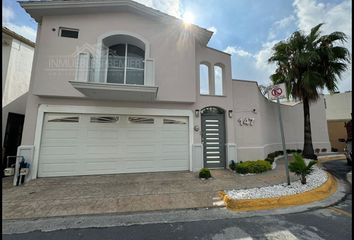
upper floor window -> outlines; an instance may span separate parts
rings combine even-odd
[[[59,30],[59,36],[69,38],[75,38],[77,39],[79,34],[79,30],[77,29],[68,28],[60,27]]]
[[[215,95],[223,95],[223,71],[222,67],[216,65],[215,67],[214,65],[214,73],[215,91]]]
[[[144,85],[144,62],[145,54],[144,50],[136,46],[126,43],[121,44],[117,44],[109,47],[108,66],[107,83],[133,84],[140,85]]]
[[[199,75],[200,81],[200,94],[209,94],[209,67],[205,64],[200,64],[199,71],[200,77]]]

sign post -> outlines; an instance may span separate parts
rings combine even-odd
[[[269,98],[272,100],[276,99],[277,100],[278,110],[278,114],[280,126],[281,137],[283,149],[285,160],[285,167],[287,182],[288,185],[290,185],[290,181],[288,165],[288,157],[286,149],[285,140],[284,134],[283,125],[281,114],[280,102],[279,99],[281,98],[285,98],[286,96],[286,91],[285,84],[283,83],[281,84],[275,85],[271,87],[268,93]]]

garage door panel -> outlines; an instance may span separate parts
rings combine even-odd
[[[94,115],[85,114],[79,115],[72,114],[75,118],[69,116],[62,117],[56,113],[54,117],[49,114],[45,119],[51,118],[62,119],[70,121],[78,121],[74,123],[66,122],[52,122],[44,121],[39,158],[39,168],[38,177],[104,174],[167,171],[180,171],[189,169],[189,145],[188,124],[180,124],[181,122],[188,123],[188,118],[173,118],[172,120],[168,117],[153,117],[145,116],[149,123],[143,123],[139,122],[144,117],[132,119],[136,122],[129,122],[129,116],[115,116],[115,118],[105,118],[104,121],[108,119],[119,120],[113,123],[94,123],[90,121]]]
[[[87,145],[87,150],[86,148],[87,154],[99,153],[97,154],[112,153],[116,153],[117,147],[118,146],[113,145],[105,146],[89,145]]]
[[[154,136],[155,132],[154,130],[146,131],[140,131],[136,129],[132,130],[128,130],[127,134],[126,135],[127,140],[134,141],[146,141],[146,139],[151,139],[152,136]]]
[[[77,150],[77,146],[55,146],[51,147],[47,146],[41,149],[41,154],[42,156],[49,155],[58,155],[60,156],[64,154],[69,154],[73,155],[76,154]]]
[[[112,129],[105,129],[100,131],[99,129],[95,130],[91,130],[87,131],[87,137],[90,139],[113,139],[117,138],[118,134],[117,134],[116,130]]]
[[[56,163],[58,164],[41,164],[40,168],[39,166],[39,177],[43,177],[42,176],[40,173],[45,173],[43,176],[61,176],[76,175],[77,172],[78,174],[79,164],[69,163],[64,164],[60,164]]]
[[[76,147],[78,146],[77,141],[76,139],[47,139],[47,141],[43,142],[41,146],[44,147]]]
[[[44,131],[42,135],[42,139],[43,137],[46,139],[77,139],[78,135],[78,133],[77,129],[74,129],[70,130],[66,129],[58,130],[48,129]]]

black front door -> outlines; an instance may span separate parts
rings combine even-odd
[[[19,145],[20,147],[21,142],[22,134],[24,119],[24,115],[20,114],[12,113],[8,113],[8,117],[7,122],[4,139],[3,146],[4,156],[3,154],[2,170],[4,169],[7,163],[7,156],[16,156],[17,154],[17,149]],[[14,158],[10,160],[9,165],[10,165],[15,162],[15,158]]]
[[[204,157],[204,167],[209,168],[225,168],[226,159],[225,148],[225,115],[223,110],[213,107],[209,107],[202,110],[201,120],[202,132],[203,155]]]

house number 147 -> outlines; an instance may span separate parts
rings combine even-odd
[[[238,121],[240,125],[241,126],[245,126],[243,125],[248,126],[253,126],[254,124],[255,118],[249,118],[245,117],[243,118],[239,118]]]

